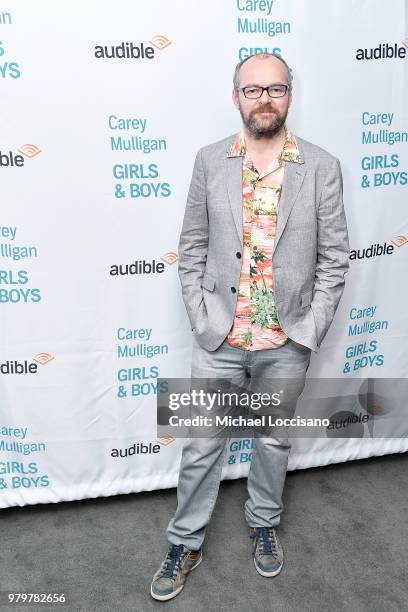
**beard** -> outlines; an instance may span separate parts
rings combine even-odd
[[[288,113],[288,110],[281,115],[277,110],[266,104],[261,108],[252,110],[246,118],[240,106],[239,110],[244,124],[252,136],[256,138],[270,138],[277,134],[284,124]],[[262,118],[258,117],[262,112],[268,112],[273,113],[268,117]]]

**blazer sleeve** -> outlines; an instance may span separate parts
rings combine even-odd
[[[343,200],[343,182],[340,161],[335,157],[327,173],[317,211],[318,236],[317,241],[317,258],[313,296],[311,306],[317,327],[317,342],[319,346],[330,327],[344,289],[345,277],[349,267],[349,249],[348,232]]]
[[[206,180],[201,148],[196,155],[185,211],[178,247],[178,254],[179,258],[178,271],[182,289],[182,295],[192,328],[195,327],[196,314],[203,300],[203,295],[201,283],[206,265],[209,231],[206,192]]]

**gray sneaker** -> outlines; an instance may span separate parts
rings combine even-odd
[[[265,577],[272,577],[278,575],[282,569],[283,561],[283,550],[275,530],[273,527],[258,527],[254,528],[250,527],[250,537],[253,538],[253,554],[255,567],[259,574]]]
[[[199,565],[202,560],[202,548],[197,551],[192,551],[182,545],[176,545],[172,544],[169,549],[164,560],[159,569],[154,576],[151,585],[151,595],[155,600],[165,601],[173,598],[178,595],[183,588],[188,573]]]

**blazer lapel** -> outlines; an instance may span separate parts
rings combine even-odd
[[[298,195],[306,173],[306,166],[303,153],[303,148],[298,138],[298,145],[301,158],[300,163],[288,161],[285,164],[284,175],[278,211],[277,225],[273,252],[274,252],[286,225],[289,215]],[[227,186],[229,201],[239,241],[243,250],[243,209],[242,178],[243,156],[234,156],[230,157],[226,156],[224,160]]]
[[[286,161],[284,171],[284,176],[282,186],[282,190],[279,203],[278,210],[277,224],[275,237],[273,253],[275,252],[278,243],[281,237],[287,222],[289,215],[298,195],[306,173],[305,163],[304,162],[300,164],[295,162]]]
[[[224,161],[225,165],[226,178],[229,201],[238,237],[241,245],[241,249],[243,249],[243,204],[242,181],[243,156],[238,156],[236,157],[226,157]]]

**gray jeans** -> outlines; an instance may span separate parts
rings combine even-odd
[[[199,550],[204,540],[206,527],[211,517],[218,493],[221,475],[228,448],[228,437],[188,438],[183,447],[177,491],[178,508],[167,529],[167,540],[173,544],[183,544],[191,550]],[[297,398],[303,389],[311,353],[309,349],[291,341],[276,349],[249,351],[229,346],[226,341],[215,351],[211,352],[201,347],[194,337],[193,346],[191,378],[225,378],[233,381],[235,385],[253,390],[252,381],[256,381],[257,389],[268,390],[268,381],[279,379],[296,379],[295,398],[292,391],[293,407],[289,416],[293,416]],[[255,437],[247,483],[249,497],[244,506],[245,517],[250,527],[279,525],[281,513],[283,509],[282,495],[291,445],[286,434],[277,436]]]

